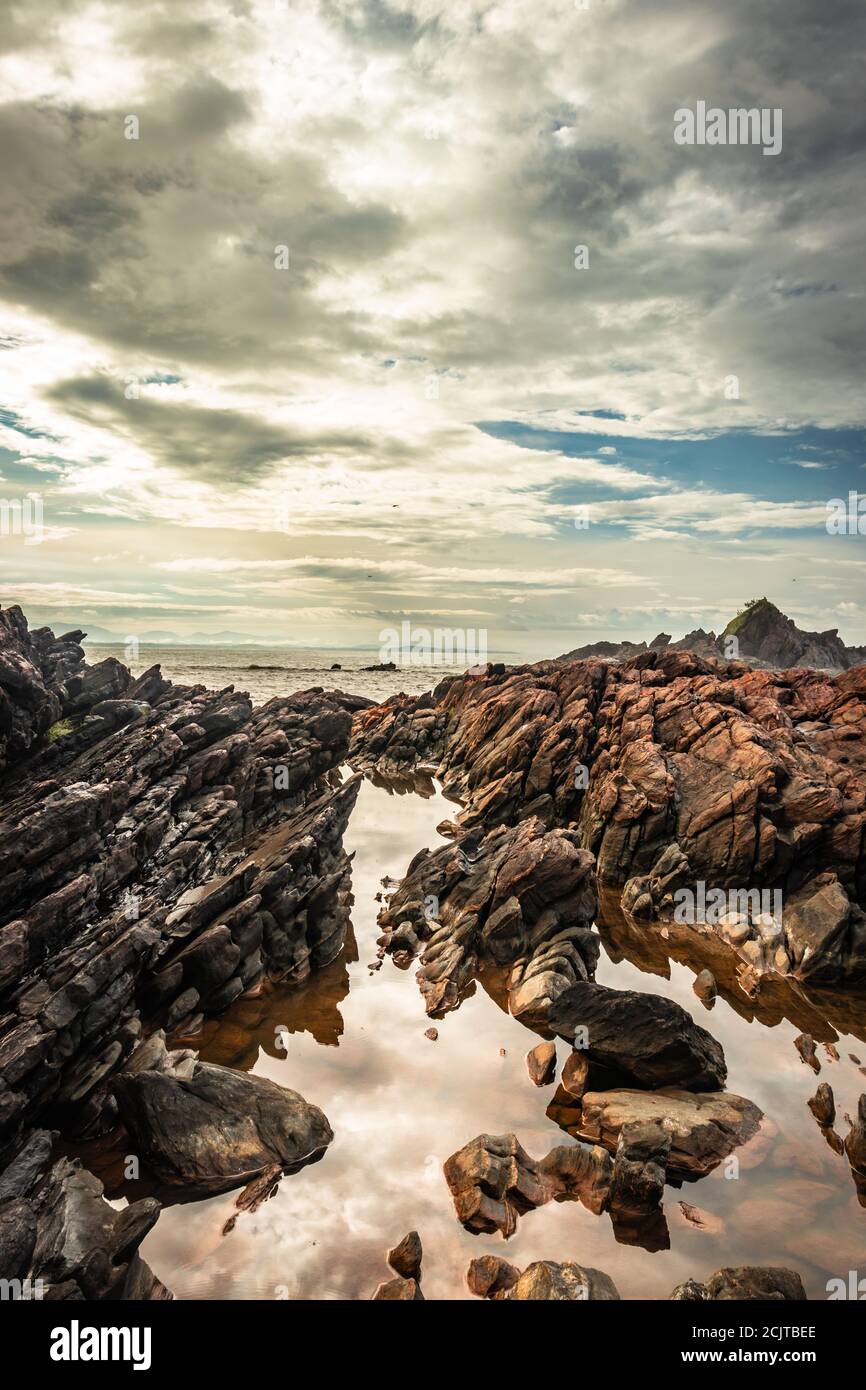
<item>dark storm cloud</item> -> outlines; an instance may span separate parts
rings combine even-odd
[[[266,473],[280,459],[303,459],[314,463],[322,450],[334,453],[371,449],[371,440],[363,432],[348,430],[319,431],[314,438],[232,409],[208,409],[179,402],[160,402],[144,396],[128,398],[125,389],[108,378],[96,376],[61,381],[47,393],[49,399],[75,419],[131,440],[156,461],[199,480],[240,486],[260,474]]]
[[[271,151],[257,159],[236,140],[251,116],[248,98],[214,78],[197,78],[130,111],[87,111],[24,102],[0,107],[0,132],[8,190],[0,216],[0,293],[13,302],[32,306],[64,325],[129,350],[161,355],[170,360],[228,363],[281,360],[309,366],[317,359],[375,350],[363,315],[350,305],[326,306],[316,299],[320,277],[383,258],[397,246],[405,223],[401,212],[381,203],[346,198],[330,181],[326,162],[304,148]],[[275,247],[291,247],[292,275],[275,270]],[[140,140],[124,139],[124,119],[131,114],[140,122]]]

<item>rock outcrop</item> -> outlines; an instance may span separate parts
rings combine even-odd
[[[754,670],[744,663],[665,649],[650,650],[617,666],[596,659],[546,662],[506,669],[499,666],[449,679],[428,696],[396,698],[356,716],[352,749],[354,765],[409,775],[422,764],[435,767],[447,793],[463,801],[460,825],[487,832],[535,818],[548,830],[566,829],[596,858],[599,889],[622,893],[624,907],[637,921],[673,920],[677,909],[696,932],[710,931],[742,956],[743,968],[827,984],[866,978],[866,666],[834,675],[807,669]],[[727,899],[715,921],[703,921],[701,903]]]
[[[754,667],[786,669],[804,667],[835,671],[848,669],[866,662],[866,647],[847,647],[834,629],[818,632],[802,630],[765,597],[748,603],[725,627],[720,635],[699,628],[673,643],[668,634],[661,633],[649,643],[600,641],[571,651],[561,659],[568,660],[596,658],[617,662],[627,662],[648,651],[691,652],[702,656],[744,659]]]
[[[838,634],[838,629],[815,632],[802,630],[765,597],[748,604],[724,629],[717,643],[723,652],[726,638],[736,637],[740,656],[753,658],[773,668],[806,667],[841,671],[864,663],[866,659],[866,647],[846,647]]]
[[[160,1203],[151,1197],[131,1203],[119,1212],[104,1199],[102,1183],[75,1160],[50,1158],[54,1136],[46,1131],[34,1131],[16,1154],[0,1178],[0,1279],[10,1281],[11,1296],[20,1299],[72,1300],[109,1298],[115,1300],[164,1300],[172,1297],[138,1254],[138,1247],[159,1216]]]
[[[0,798],[0,1158],[26,1126],[49,1120],[67,1133],[92,1134],[113,1123],[115,1105],[107,1085],[151,1026],[189,1028],[271,977],[299,981],[334,958],[342,948],[349,920],[350,866],[341,838],[357,792],[357,778],[341,786],[336,767],[345,758],[356,701],[317,691],[276,699],[255,710],[244,693],[171,685],[154,667],[136,679],[113,658],[88,667],[76,632],[57,639],[46,629],[31,634],[19,609],[0,612],[0,755],[5,763]]]
[[[403,881],[379,915],[381,950],[396,957],[422,954],[417,977],[428,1014],[437,1015],[457,1007],[483,961],[511,968],[508,987],[510,1012],[530,1026],[543,1024],[555,999],[574,982],[594,977],[600,941],[591,928],[596,908],[592,856],[579,847],[575,831],[548,830],[532,816],[515,827],[499,827],[483,837],[470,833],[431,853],[425,849],[413,860]]]

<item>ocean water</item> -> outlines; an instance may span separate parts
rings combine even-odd
[[[459,674],[465,667],[458,664],[446,665],[403,666],[394,671],[363,670],[378,664],[378,651],[248,646],[194,646],[142,644],[133,658],[122,645],[85,643],[85,650],[91,665],[111,655],[121,661],[137,676],[156,663],[165,677],[179,684],[202,684],[217,691],[229,686],[249,694],[254,704],[260,704],[272,698],[316,687],[358,695],[380,702],[400,692],[414,695],[433,688],[443,677]],[[330,669],[336,664],[343,669]]]

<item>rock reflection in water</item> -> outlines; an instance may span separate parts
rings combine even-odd
[[[494,972],[482,973],[476,993],[438,1023],[438,1039],[432,1042],[413,970],[400,971],[388,960],[373,974],[381,878],[400,879],[419,848],[443,843],[435,828],[451,811],[440,792],[394,794],[365,781],[345,839],[353,861],[354,931],[358,946],[300,988],[240,1001],[193,1040],[205,1060],[250,1070],[295,1089],[326,1112],[336,1137],[321,1162],[283,1180],[275,1196],[254,1212],[242,1213],[228,1236],[221,1231],[235,1210],[232,1196],[166,1208],[141,1251],[177,1297],[366,1299],[389,1274],[384,1253],[410,1229],[418,1229],[424,1244],[424,1297],[471,1298],[464,1277],[472,1259],[501,1254],[523,1270],[536,1261],[572,1261],[607,1272],[624,1298],[667,1297],[675,1286],[728,1265],[760,1264],[795,1267],[813,1298],[826,1297],[826,1280],[866,1266],[866,1214],[858,1204],[848,1161],[830,1150],[806,1104],[816,1081],[793,1047],[793,1038],[804,1029],[821,1042],[836,1042],[842,1061],[822,1063],[837,1097],[839,1113],[855,1115],[864,1080],[847,1053],[857,1053],[866,1016],[833,1000],[824,1012],[816,994],[776,998],[772,986],[756,1000],[738,997],[721,961],[689,957],[689,944],[656,938],[646,926],[643,953],[614,926],[606,926],[598,979],[608,986],[665,993],[701,1022],[705,1011],[691,988],[695,974],[708,963],[720,986],[711,1024],[728,1057],[730,1090],[755,1102],[768,1116],[767,1131],[739,1150],[739,1179],[725,1180],[724,1166],[687,1188],[703,1219],[686,1219],[674,1187],[663,1195],[672,1248],[653,1252],[617,1242],[608,1214],[598,1216],[578,1202],[551,1202],[522,1221],[506,1245],[498,1233],[474,1235],[460,1227],[442,1171],[443,1162],[479,1134],[515,1134],[530,1154],[545,1154],[568,1138],[544,1113],[554,1092],[532,1085],[524,1056],[537,1038],[503,1011],[503,984]],[[558,1075],[569,1053],[559,1042]]]

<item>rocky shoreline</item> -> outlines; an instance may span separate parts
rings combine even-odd
[[[334,1135],[325,1113],[294,1090],[164,1044],[167,1031],[190,1040],[236,1001],[300,985],[344,953],[351,928],[351,862],[342,843],[363,776],[416,789],[434,771],[459,809],[442,848],[418,853],[380,910],[379,956],[403,967],[415,961],[423,1011],[437,1019],[458,1008],[478,983],[537,1038],[527,1066],[538,1087],[556,1079],[555,1037],[573,1049],[546,1112],[570,1140],[534,1161],[514,1134],[477,1136],[444,1164],[458,1221],[471,1232],[512,1234],[524,1213],[549,1202],[576,1201],[611,1220],[618,1242],[667,1249],[664,1189],[699,1180],[766,1135],[760,1108],[729,1091],[722,1046],[679,1005],[659,994],[607,988],[596,980],[606,902],[613,899],[634,950],[650,952],[667,925],[722,954],[703,991],[709,1008],[729,972],[743,1000],[785,996],[789,1016],[808,1016],[811,989],[847,995],[866,975],[866,671],[766,670],[685,651],[649,650],[623,660],[566,659],[451,677],[431,693],[382,703],[316,689],[254,706],[242,692],[172,685],[155,666],[137,678],[113,658],[88,666],[78,633],[31,632],[18,608],[0,615],[0,1277],[40,1283],[49,1298],[165,1298],[171,1295],[135,1252],[161,1211],[155,1196],[116,1211],[105,1202],[100,1181],[56,1146],[103,1140],[136,1160],[155,1188],[175,1189],[183,1201],[240,1189],[238,1210],[255,1209],[285,1176],[325,1156]],[[468,1287],[483,1298],[619,1297],[607,1274],[546,1260],[525,1270],[473,1261]],[[802,1297],[795,1272],[723,1269],[702,1285],[689,1280],[671,1298]],[[677,918],[679,903],[707,889],[782,894],[778,919],[737,900],[715,921]],[[408,1237],[376,1299],[420,1299],[420,1248]],[[835,1135],[866,1205],[866,1101],[845,1139]],[[819,1094],[815,1118],[828,1132],[831,1095]]]
[[[345,759],[356,700],[315,691],[253,707],[242,693],[172,685],[154,667],[136,679],[114,658],[88,667],[77,631],[57,638],[47,630],[28,631],[23,614],[15,608],[0,612],[0,758],[4,767],[0,820],[0,1164],[13,1173],[46,1122],[73,1140],[126,1131],[128,1150],[157,1176],[203,1192],[241,1186],[277,1164],[277,1177],[322,1154],[332,1134],[323,1115],[293,1093],[241,1073],[206,1066],[158,1046],[161,1027],[195,1030],[198,1022],[275,981],[299,982],[338,956],[346,939],[351,904],[350,865],[341,841],[357,792],[357,777],[344,784],[336,770]],[[15,1276],[67,1281],[71,1270],[42,1259],[44,1196],[31,1200],[31,1184],[15,1188],[16,1220],[38,1232],[29,1270],[19,1241]],[[134,1242],[117,1243],[102,1221],[88,1218],[77,1239],[89,1257],[116,1265]],[[92,1175],[54,1167],[45,1180],[62,1194],[88,1184],[90,1207],[101,1200]],[[128,1275],[120,1293],[112,1276],[112,1296],[141,1297],[142,1280]],[[13,1213],[0,1206],[0,1231],[8,1230]]]

